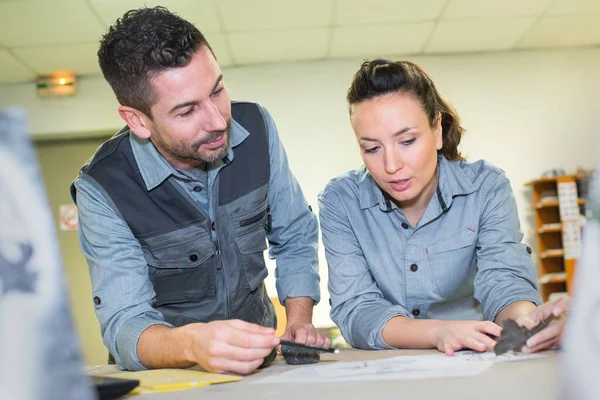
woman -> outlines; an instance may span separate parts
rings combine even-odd
[[[432,80],[423,69],[413,63],[374,60],[364,63],[355,75],[347,96],[351,123],[361,150],[364,167],[333,179],[319,196],[320,220],[329,269],[329,289],[331,297],[331,315],[347,341],[355,347],[371,349],[400,348],[436,348],[448,355],[465,348],[481,351],[492,350],[501,331],[502,321],[509,318],[529,327],[552,313],[558,317],[545,329],[530,339],[522,350],[527,353],[557,346],[562,332],[566,300],[543,305],[536,284],[530,248],[523,244],[514,196],[508,179],[501,170],[486,162],[467,163],[457,150],[463,132],[457,112],[438,93]]]

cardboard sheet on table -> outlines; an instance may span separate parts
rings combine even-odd
[[[122,372],[107,374],[103,374],[100,376],[140,380],[140,385],[130,393],[135,394],[158,392],[163,392],[183,390],[202,387],[207,385],[238,381],[243,378],[231,375],[217,374],[194,370],[180,369],[158,369],[153,370],[130,372]]]

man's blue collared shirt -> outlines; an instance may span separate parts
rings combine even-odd
[[[93,294],[95,311],[100,323],[104,343],[121,368],[132,370],[144,369],[138,358],[136,349],[139,337],[150,325],[161,324],[168,325],[160,312],[150,306],[155,295],[141,247],[128,226],[101,187],[91,179],[78,177],[75,181],[80,228],[79,234],[82,251],[88,262]],[[287,157],[274,122],[268,112],[261,107],[269,136],[270,168],[271,173],[268,198],[273,219],[278,225],[288,228],[266,233],[269,244],[269,256],[276,259],[276,284],[280,302],[289,297],[309,297],[318,302],[320,298],[317,252],[318,226],[316,216],[310,211],[299,185],[289,168]],[[148,192],[168,179],[176,181],[210,217],[214,220],[213,188],[217,175],[223,164],[219,161],[206,170],[186,171],[175,169],[161,155],[150,141],[141,139],[132,133],[130,139],[132,150]],[[249,134],[235,119],[232,123],[231,139],[228,157],[232,162],[235,157],[235,147],[244,141]]]

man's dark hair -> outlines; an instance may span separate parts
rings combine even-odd
[[[152,84],[153,75],[168,69],[186,66],[201,46],[206,45],[212,53],[211,47],[201,32],[191,23],[172,13],[168,9],[159,6],[152,8],[142,8],[128,11],[111,26],[100,42],[100,48],[98,52],[99,64],[105,78],[112,88],[120,104],[137,109],[152,119],[151,108],[157,100]]]
[[[392,61],[381,59],[376,59],[371,61],[364,61],[359,69],[355,74],[347,95],[347,100],[351,110],[353,105],[380,96],[394,93],[407,94],[420,102],[432,127],[439,114],[441,118],[443,145],[439,152],[449,160],[459,160],[464,159],[458,150],[458,146],[465,130],[460,123],[460,117],[450,102],[443,98],[436,88],[432,79],[424,69],[417,65],[408,61]]]

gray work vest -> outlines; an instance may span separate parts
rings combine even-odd
[[[231,161],[225,160],[225,164],[218,173],[213,189],[215,219],[211,221],[206,210],[202,210],[172,178],[167,179],[154,189],[148,191],[140,173],[130,145],[130,129],[126,127],[102,145],[81,170],[79,176],[97,183],[108,200],[127,223],[141,246],[148,266],[148,273],[156,294],[152,306],[161,312],[167,322],[179,327],[187,323],[231,319],[239,319],[269,327],[276,327],[274,308],[266,292],[263,282],[267,274],[263,253],[266,248],[266,230],[271,228],[268,200],[270,169],[268,134],[262,113],[255,103],[232,103],[232,118],[243,126],[250,134],[241,144],[235,147],[235,158]],[[225,283],[223,292],[217,291],[217,274],[222,274]],[[73,184],[70,192],[76,203],[76,191]],[[213,240],[211,229],[215,230],[217,240]]]

